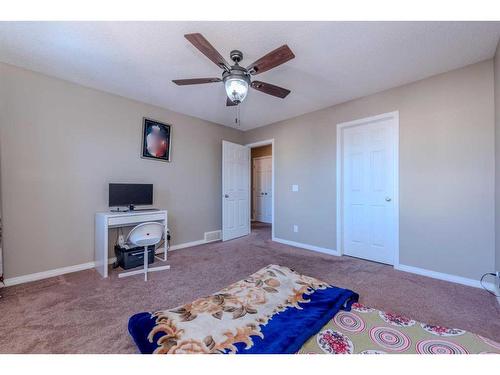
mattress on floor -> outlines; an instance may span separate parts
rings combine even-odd
[[[492,340],[463,330],[421,323],[412,319],[397,314],[385,312],[354,303],[350,312],[340,311],[316,334],[307,341],[300,350],[300,354],[382,354],[386,353],[403,354],[459,354],[500,353],[500,343]]]
[[[129,331],[141,353],[177,354],[182,353],[235,353],[239,354],[264,353],[296,353],[307,340],[316,333],[340,310],[349,310],[352,303],[358,301],[358,295],[350,290],[335,287],[315,278],[302,275],[286,267],[275,265],[268,265],[250,276],[233,284],[210,296],[202,298],[176,308],[154,312],[138,313],[129,319]]]

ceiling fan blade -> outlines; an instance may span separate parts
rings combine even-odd
[[[175,84],[180,85],[189,85],[197,84],[212,83],[219,82],[223,81],[219,78],[195,78],[193,79],[186,79],[172,80]]]
[[[192,43],[196,48],[217,65],[221,68],[227,70],[231,67],[227,62],[202,34],[198,33],[188,34],[184,35],[186,39]]]
[[[227,96],[226,105],[227,106],[235,106],[239,104],[232,102]]]
[[[267,83],[259,81],[254,81],[251,83],[251,87],[257,90],[267,94],[281,98],[285,98],[291,91],[287,89]]]
[[[259,74],[269,70],[290,60],[294,58],[295,56],[291,50],[287,45],[283,45],[262,57],[256,61],[252,64],[248,66],[247,70],[253,75]]]

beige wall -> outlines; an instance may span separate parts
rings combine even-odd
[[[369,116],[398,110],[400,114],[400,264],[477,279],[494,265],[494,128],[493,61],[489,60],[434,77],[250,131],[245,133],[245,143],[274,138],[275,172],[275,237],[336,250],[336,124]],[[299,184],[299,193],[291,193],[291,184]],[[293,233],[293,224],[299,225],[299,233]]]
[[[496,174],[495,178],[496,180],[495,184],[496,190],[495,199],[496,225],[496,264],[495,271],[500,271],[500,42],[498,43],[494,63],[494,70],[495,104],[495,154]]]
[[[400,111],[400,260],[403,264],[476,279],[495,263],[494,213],[494,63],[490,60],[431,78],[244,133],[225,127],[0,63],[0,142],[1,192],[3,205],[6,277],[11,277],[93,261],[93,216],[95,211],[107,209],[107,184],[114,181],[149,182],[155,184],[155,206],[169,209],[174,244],[202,239],[204,231],[220,229],[221,139],[244,143],[274,138],[276,165],[276,237],[336,249],[335,124],[395,110]],[[144,115],[173,124],[172,164],[140,159],[141,120]],[[291,184],[300,184],[299,193],[291,193]],[[292,233],[293,224],[299,224],[299,233]]]
[[[242,132],[187,116],[3,64],[0,64],[0,98],[6,109],[2,112],[0,132],[0,156],[2,175],[1,187],[4,220],[5,272],[7,278],[93,261],[94,233],[93,224],[95,211],[107,210],[107,190],[109,182],[141,182],[154,184],[155,206],[168,209],[173,244],[201,240],[205,231],[221,229],[221,139],[239,142],[242,138]],[[173,124],[172,163],[140,159],[142,123],[143,116]]]

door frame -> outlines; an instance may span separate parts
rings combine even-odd
[[[254,219],[253,216],[253,211],[254,207],[253,207],[252,203],[255,204],[255,201],[253,201],[254,197],[253,196],[253,187],[252,182],[255,182],[253,174],[251,173],[251,190],[252,190],[251,194],[251,198],[253,202],[251,202],[251,221],[256,221],[255,217]],[[267,159],[271,159],[271,165],[272,163],[272,155],[270,156],[263,156],[252,158],[250,154],[251,162],[251,172],[256,172],[255,171],[255,168],[253,168],[253,164],[255,160]],[[274,194],[274,191],[271,193]],[[273,198],[273,195],[270,197]]]
[[[393,206],[395,222],[393,235],[394,247],[394,259],[393,266],[396,267],[399,263],[399,166],[399,111],[390,112],[337,124],[336,129],[336,224],[337,250],[340,256],[344,254],[344,249],[342,245],[343,241],[343,221],[344,217],[343,196],[343,172],[342,168],[343,162],[343,129],[351,127],[374,124],[382,120],[391,120],[393,131],[393,152],[394,156],[393,171],[393,181],[394,187]]]
[[[252,161],[251,154],[251,149],[254,148],[268,145],[272,145],[272,153],[271,157],[272,161],[272,200],[271,215],[272,235],[271,239],[275,237],[275,194],[276,196],[275,187],[275,173],[276,169],[275,156],[276,152],[274,138],[265,140],[259,141],[244,145],[250,148],[250,158]],[[252,206],[251,208],[252,203],[251,200],[252,188],[251,183],[252,185],[251,177],[249,180],[249,195],[250,193],[249,202],[249,212],[251,212]],[[250,223],[250,229],[251,227],[251,220],[252,216],[250,213],[249,217]],[[250,162],[249,169],[250,176],[252,172]]]

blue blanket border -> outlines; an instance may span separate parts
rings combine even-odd
[[[318,290],[308,296],[304,296],[304,300],[310,300],[306,303],[299,303],[303,310],[292,307],[273,316],[267,324],[260,329],[265,339],[257,336],[252,337],[253,345],[250,349],[245,349],[246,345],[243,343],[237,343],[238,354],[293,354],[299,351],[299,350],[309,338],[319,332],[321,328],[331,320],[339,310],[343,309],[349,311],[353,303],[358,301],[359,295],[349,290],[332,287],[322,290]]]

